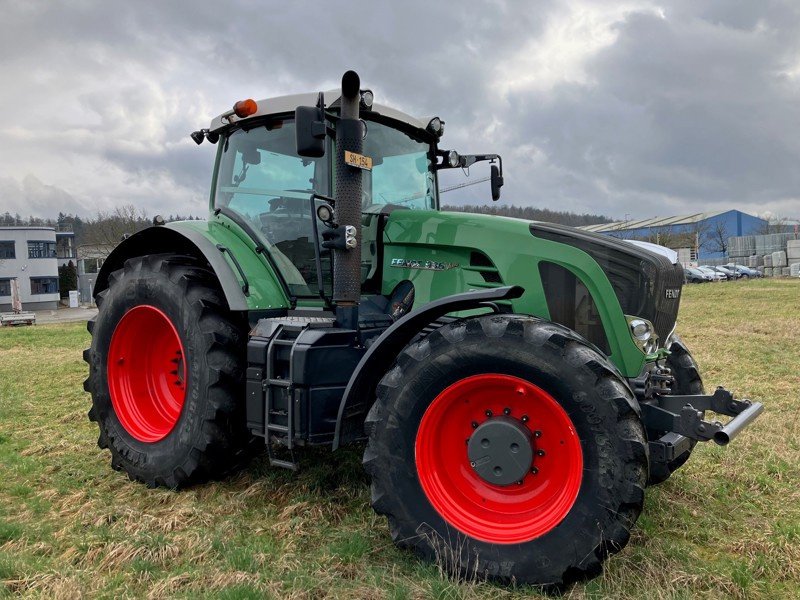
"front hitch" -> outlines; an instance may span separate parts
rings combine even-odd
[[[690,439],[703,442],[712,440],[720,446],[726,445],[759,416],[764,408],[761,403],[735,399],[730,391],[718,386],[713,395],[654,395],[654,402],[641,404],[644,424],[651,429],[669,432]],[[732,417],[730,421],[724,425],[718,421],[707,421],[702,418],[705,410]]]

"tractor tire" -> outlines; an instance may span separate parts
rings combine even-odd
[[[250,437],[244,413],[244,372],[247,332],[245,319],[228,311],[214,274],[188,257],[160,254],[128,259],[122,268],[110,274],[108,288],[97,294],[98,314],[87,326],[92,336],[91,347],[84,352],[90,374],[83,387],[93,396],[89,418],[99,425],[98,447],[111,450],[111,467],[151,487],[176,488],[219,477],[242,465],[249,456]]]
[[[681,339],[675,335],[669,349],[671,353],[666,360],[667,365],[672,371],[675,382],[673,386],[673,393],[677,395],[691,395],[704,394],[704,388],[698,365]],[[695,440],[691,442],[690,449],[666,464],[651,462],[648,480],[648,485],[656,485],[664,482],[679,468],[687,462],[696,444]],[[660,438],[666,432],[648,429],[648,439],[653,440]]]
[[[363,463],[371,479],[371,505],[377,513],[387,516],[393,541],[458,576],[537,585],[555,589],[600,574],[604,560],[624,547],[642,510],[648,466],[648,448],[637,401],[618,370],[590,344],[570,330],[550,322],[520,315],[492,315],[451,322],[405,348],[377,388],[377,398],[365,422],[368,440]],[[496,454],[488,455],[490,437]]]

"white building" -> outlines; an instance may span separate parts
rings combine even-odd
[[[54,228],[50,227],[0,227],[0,310],[6,311],[11,309],[11,279],[17,279],[23,310],[31,310],[56,309],[59,301],[59,283],[56,235]]]

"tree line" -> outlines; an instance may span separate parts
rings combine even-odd
[[[75,214],[59,212],[55,218],[26,217],[8,212],[0,215],[0,226],[40,226],[53,227],[59,230],[74,231],[76,247],[91,246],[110,252],[121,240],[123,236],[135,233],[153,224],[146,211],[131,205],[124,205],[109,211],[98,211],[94,216],[86,218]],[[165,221],[194,220],[200,218],[192,215],[171,214],[165,217]]]
[[[494,205],[474,205],[454,206],[446,205],[441,208],[446,211],[474,213],[497,216],[502,216],[534,221],[541,221],[566,225],[575,227],[612,222],[612,218],[602,215],[585,213],[581,214],[564,211],[557,211],[544,208],[538,208],[527,206],[521,206],[498,204]]]

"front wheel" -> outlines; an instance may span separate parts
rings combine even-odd
[[[612,365],[582,338],[559,325],[528,317],[495,315],[459,321],[442,327],[405,349],[380,384],[376,401],[367,418],[368,443],[363,462],[372,479],[372,508],[388,517],[393,540],[456,574],[555,587],[600,574],[602,561],[625,545],[642,508],[648,461],[645,435],[633,394]]]
[[[174,488],[222,475],[242,464],[248,455],[250,438],[243,410],[244,387],[242,366],[245,360],[246,336],[245,321],[228,311],[213,273],[189,258],[162,254],[133,258],[109,276],[109,287],[98,295],[99,313],[88,325],[92,338],[91,348],[83,354],[91,369],[83,387],[93,396],[89,417],[99,425],[98,445],[111,451],[112,467],[148,485]]]

